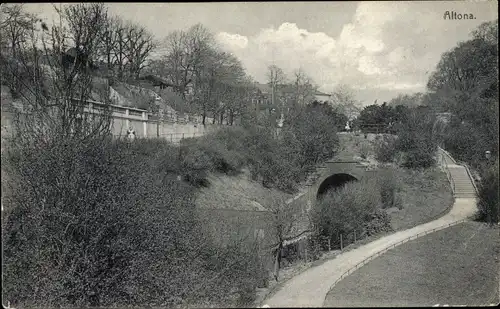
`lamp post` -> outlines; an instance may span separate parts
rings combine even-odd
[[[489,161],[489,160],[491,157],[491,152],[488,150],[489,151],[485,151],[485,156],[488,161]]]

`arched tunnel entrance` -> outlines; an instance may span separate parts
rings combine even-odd
[[[353,181],[357,181],[358,179],[353,176],[349,174],[341,173],[337,174],[334,174],[325,179],[320,185],[318,190],[317,192],[316,199],[321,199],[328,191],[335,190],[339,189],[347,183]]]

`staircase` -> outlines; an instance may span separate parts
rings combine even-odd
[[[451,178],[453,179],[454,189],[454,196],[457,198],[472,198],[476,197],[476,190],[468,173],[464,166],[456,165],[448,165],[448,170],[449,168]]]
[[[441,164],[445,169],[447,173],[448,178],[451,184],[453,192],[455,198],[477,198],[477,190],[474,184],[470,174],[466,166],[458,164],[451,156],[448,152],[439,147],[440,159]]]

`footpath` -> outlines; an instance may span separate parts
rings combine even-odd
[[[460,192],[454,192],[456,197],[455,201],[450,212],[442,217],[430,222],[415,227],[386,236],[347,252],[340,254],[336,258],[327,261],[320,265],[311,268],[303,272],[289,280],[275,293],[271,297],[264,301],[265,306],[274,307],[321,307],[328,292],[337,282],[354,271],[365,260],[378,256],[387,250],[408,241],[424,235],[470,219],[475,215],[477,210],[475,197],[458,197]],[[464,167],[454,164],[445,160],[445,164],[449,163],[455,169]]]

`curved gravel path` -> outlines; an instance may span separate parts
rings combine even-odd
[[[345,272],[360,262],[376,253],[389,247],[407,238],[423,232],[444,226],[456,221],[468,218],[474,215],[477,209],[475,198],[457,198],[452,208],[449,213],[440,218],[425,224],[420,225],[413,228],[397,232],[342,254],[331,260],[327,261],[320,265],[307,270],[286,282],[281,289],[263,303],[271,307],[321,307],[327,294],[335,281]]]

